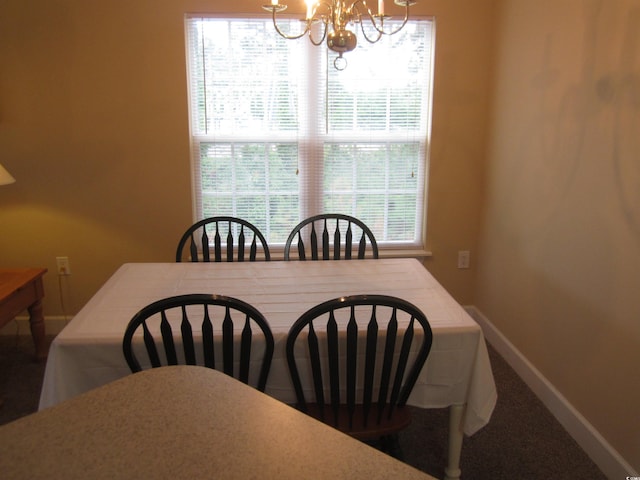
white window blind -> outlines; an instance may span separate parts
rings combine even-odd
[[[270,245],[283,244],[292,228],[304,218],[320,213],[343,213],[360,218],[371,228],[380,246],[422,246],[430,119],[434,26],[431,20],[411,20],[401,32],[372,45],[360,37],[357,49],[345,55],[349,65],[341,72],[332,67],[335,55],[324,46],[314,47],[307,39],[287,40],[276,34],[270,19],[210,18],[188,16],[186,21],[195,207],[197,218],[219,215],[232,215],[250,221],[264,233]],[[292,20],[288,28],[297,29],[300,20]]]

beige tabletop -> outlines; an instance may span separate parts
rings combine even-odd
[[[143,371],[126,377],[45,410],[0,427],[0,471],[3,479],[181,479],[186,478],[259,479],[428,479],[433,478],[337,431],[260,392],[216,371],[202,367],[177,366]]]

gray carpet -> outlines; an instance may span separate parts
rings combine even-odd
[[[498,402],[490,423],[473,436],[464,439],[461,462],[462,478],[466,480],[515,480],[560,480],[564,479],[597,480],[607,479],[596,466],[499,355],[489,347],[492,365],[498,392]],[[33,360],[33,346],[30,336],[20,336],[0,336],[0,395],[2,402],[0,409],[0,426],[37,410],[45,364]],[[399,442],[404,461],[438,478],[443,478],[447,452],[448,410],[425,410],[414,408],[412,425],[400,434]]]

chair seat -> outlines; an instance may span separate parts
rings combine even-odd
[[[338,422],[336,425],[333,407],[330,405],[321,406],[315,403],[308,403],[306,414],[359,440],[374,440],[385,436],[394,434],[409,426],[411,419],[410,410],[404,406],[396,406],[393,410],[391,417],[388,416],[389,406],[385,406],[379,424],[378,421],[378,404],[371,405],[366,426],[364,421],[365,417],[363,405],[356,405],[353,420],[353,425],[349,425],[349,414],[346,403],[338,406]]]

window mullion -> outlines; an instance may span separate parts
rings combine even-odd
[[[326,138],[324,131],[324,113],[325,83],[323,78],[321,53],[323,49],[316,47],[309,42],[304,42],[305,54],[307,60],[301,96],[299,96],[301,109],[300,118],[300,136],[302,140],[299,145],[300,164],[304,167],[301,170],[300,199],[301,197],[300,213],[301,219],[315,214],[321,211],[322,207],[323,173],[323,144]]]

